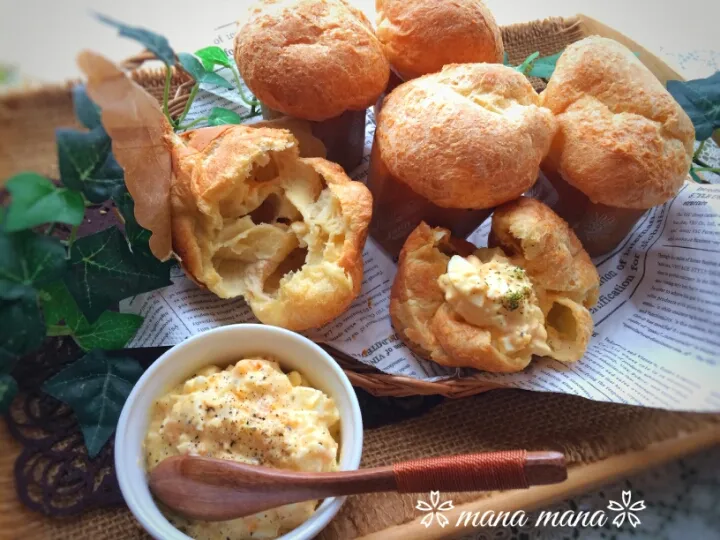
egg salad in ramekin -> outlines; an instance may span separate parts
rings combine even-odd
[[[338,467],[338,434],[340,415],[334,401],[321,391],[311,387],[297,371],[283,372],[277,362],[267,358],[247,358],[232,364],[223,370],[215,365],[204,368],[153,402],[149,427],[144,442],[146,465],[149,472],[166,457],[186,454],[232,460],[251,465],[259,465],[294,471],[315,472],[335,471]],[[195,539],[266,539],[275,538],[305,522],[314,512],[317,500],[282,506],[243,518],[221,522],[194,521],[166,512],[168,519],[179,529]]]

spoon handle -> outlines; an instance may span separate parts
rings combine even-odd
[[[150,474],[150,486],[154,494],[169,507],[191,518],[213,521],[237,518],[286,504],[335,496],[377,492],[475,491],[526,488],[531,485],[555,483],[565,480],[567,476],[563,454],[555,452],[501,451],[407,461],[391,466],[326,473],[308,473],[287,471],[223,460],[188,456],[178,456],[165,459]]]
[[[398,492],[451,491],[485,491],[527,488],[532,485],[548,484],[560,482],[568,478],[563,454],[556,452],[528,452],[524,450],[513,450],[451,456],[415,460],[397,464],[392,467]]]

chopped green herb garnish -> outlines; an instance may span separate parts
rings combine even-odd
[[[519,308],[521,303],[529,296],[530,292],[530,287],[524,287],[515,291],[511,291],[506,294],[502,301],[503,306],[509,311],[513,311]]]

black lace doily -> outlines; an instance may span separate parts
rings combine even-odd
[[[39,390],[43,382],[82,354],[71,338],[47,340],[40,351],[23,359],[13,373],[21,389],[6,417],[9,432],[22,444],[23,448],[15,463],[14,473],[17,495],[25,506],[47,515],[61,516],[77,514],[88,509],[122,503],[113,467],[113,445],[111,440],[94,459],[89,459],[78,423],[69,407]]]

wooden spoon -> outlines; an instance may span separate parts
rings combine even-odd
[[[228,460],[190,456],[176,456],[165,459],[151,471],[149,481],[150,488],[156,497],[171,509],[190,518],[208,521],[222,521],[246,516],[286,504],[335,496],[377,492],[481,491],[526,488],[532,485],[559,483],[568,478],[563,454],[558,452],[501,451],[416,460],[390,466],[348,471],[321,473],[294,472],[259,466],[252,466]]]

